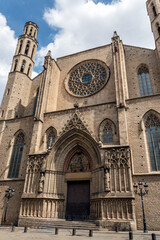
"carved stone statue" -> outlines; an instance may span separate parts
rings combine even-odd
[[[110,169],[106,168],[104,170],[104,180],[105,192],[110,191],[110,175],[109,170]]]
[[[43,192],[44,184],[45,177],[43,172],[41,172],[39,182],[39,187],[38,192],[41,193]]]

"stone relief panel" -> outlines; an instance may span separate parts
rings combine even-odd
[[[77,152],[76,155],[75,153],[73,157],[72,157],[68,167],[68,172],[86,172],[90,171],[90,164],[88,159],[83,152]]]

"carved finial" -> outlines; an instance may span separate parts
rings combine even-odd
[[[51,50],[49,50],[46,56],[49,57],[51,57]]]
[[[47,54],[44,58],[44,61],[43,70],[47,70],[48,66],[48,64],[51,65],[51,50],[49,50]]]
[[[118,36],[116,31],[115,30],[113,36],[114,38]]]
[[[116,31],[115,30],[112,38],[113,41],[119,39],[119,37]]]

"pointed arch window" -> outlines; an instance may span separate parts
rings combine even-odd
[[[29,35],[31,36],[32,35],[33,27],[31,27]]]
[[[154,171],[160,171],[160,121],[154,114],[150,114],[147,118],[145,122],[146,133],[147,137],[148,146],[150,158],[151,170]]]
[[[30,43],[30,41],[28,41],[25,49],[25,55],[29,55],[28,54]]]
[[[152,95],[152,88],[150,78],[149,71],[147,67],[145,66],[141,66],[138,70],[138,76],[140,91],[140,95],[143,96],[147,96]]]
[[[55,135],[56,137],[54,129],[50,128],[52,129],[48,129],[47,134],[47,149],[51,149],[52,148],[55,141]]]
[[[113,141],[113,131],[111,123],[107,122],[106,123],[104,126],[103,131],[103,141],[104,145],[106,143],[112,143]]]
[[[12,71],[16,71],[18,62],[17,58],[15,61],[14,70]]]
[[[22,39],[20,42],[20,44],[18,54],[22,53],[21,52],[23,41]]]
[[[104,144],[113,144],[114,141],[116,144],[116,137],[115,139],[116,129],[115,125],[111,120],[107,119],[104,119],[101,123],[99,129],[99,133],[100,141]]]
[[[24,135],[23,133],[19,133],[16,137],[14,143],[11,159],[10,167],[9,169],[8,178],[18,178],[20,166],[23,150],[24,144]]]
[[[25,33],[26,35],[28,31],[28,26],[26,26]]]
[[[21,66],[21,68],[20,72],[22,72],[23,74],[24,70],[26,61],[24,59]]]

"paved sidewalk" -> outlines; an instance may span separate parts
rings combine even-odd
[[[11,233],[11,227],[0,227],[0,240],[33,240],[31,239],[38,240],[86,240],[90,239],[95,240],[129,240],[129,233],[127,232],[118,232],[118,233],[106,231],[94,231],[93,233],[93,237],[89,237],[89,231],[85,230],[77,230],[76,232],[76,236],[72,236],[72,230],[70,229],[59,229],[58,234],[59,235],[55,235],[55,229],[28,229],[27,233],[24,233],[24,228],[20,227],[15,227],[15,231]],[[147,233],[145,234],[139,231],[133,233],[133,240],[152,240],[151,234],[152,232]],[[160,232],[155,232],[156,234],[156,240],[160,240]]]

